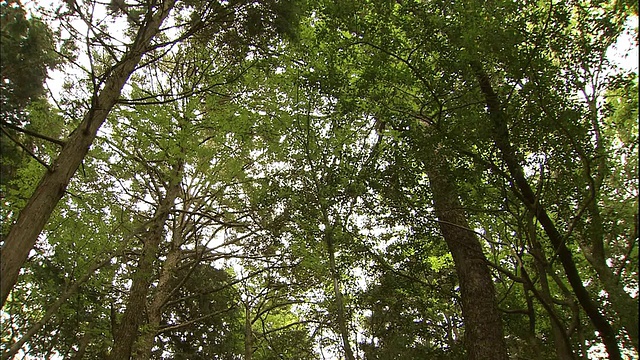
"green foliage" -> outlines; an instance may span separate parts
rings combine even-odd
[[[2,130],[0,137],[1,160],[0,173],[0,197],[5,199],[9,188],[21,186],[8,184],[17,177],[18,169],[27,163],[28,150],[46,158],[47,152],[40,152],[36,145],[42,142],[17,131],[9,126],[19,126],[55,138],[60,134],[61,122],[44,98],[44,85],[48,70],[59,64],[59,58],[52,47],[54,38],[52,32],[44,22],[37,18],[28,16],[27,12],[19,1],[8,1],[0,4],[0,67],[0,114]],[[21,194],[26,197],[30,196],[30,192]]]
[[[113,258],[85,282],[25,346],[36,357],[76,355],[81,337],[90,336],[85,358],[100,358],[112,348],[113,324],[120,321],[148,227],[170,183],[181,183],[181,192],[171,209],[153,265],[147,305],[157,297],[161,275],[170,251],[180,252],[179,265],[170,271],[171,289],[151,355],[154,359],[239,359],[246,349],[245,309],[249,311],[253,359],[315,359],[320,351],[342,354],[340,312],[359,359],[427,358],[456,359],[466,356],[458,267],[440,233],[429,173],[436,164],[447,163],[469,230],[478,236],[492,274],[510,356],[520,359],[557,357],[553,323],[567,331],[567,343],[576,357],[600,341],[571,290],[555,250],[532,210],[524,205],[496,145],[485,100],[470,64],[478,61],[487,72],[505,113],[510,143],[538,199],[562,233],[589,293],[617,330],[624,349],[633,355],[634,345],[625,339],[621,313],[606,290],[604,274],[592,259],[602,243],[602,263],[626,292],[637,291],[638,99],[637,76],[622,74],[608,65],[606,51],[620,33],[631,5],[615,2],[544,3],[503,1],[458,3],[438,1],[205,2],[185,0],[174,20],[185,22],[193,35],[137,71],[51,220],[5,311],[11,315],[2,343],[12,343],[39,321],[56,298],[86,273],[95,259]],[[56,63],[45,48],[48,31],[35,19],[28,20],[19,6],[3,4],[3,101],[13,101],[24,127],[55,138],[64,132],[60,115],[40,98],[46,68]],[[24,160],[15,147],[3,159],[3,167],[14,167],[12,189],[3,193],[2,219],[12,219],[29,197],[43,168],[34,159]],[[23,56],[40,77],[24,80],[4,60]],[[20,137],[38,155],[50,160],[58,148]],[[104,70],[109,69],[109,56],[103,53]],[[148,323],[140,332],[153,331]]]
[[[3,121],[7,121],[15,124],[21,121],[22,110],[33,100],[44,94],[43,84],[47,76],[47,70],[57,64],[57,56],[51,47],[53,43],[53,36],[47,25],[37,18],[28,18],[25,10],[19,1],[5,1],[0,6],[1,30],[0,34],[2,45],[0,53],[0,97]]]
[[[226,359],[237,359],[242,350],[241,336],[242,332],[240,317],[241,312],[236,303],[237,294],[235,290],[230,284],[232,280],[228,272],[205,265],[200,265],[189,276],[187,280],[176,295],[176,299],[184,299],[167,309],[163,320],[164,326],[168,328],[175,325],[186,324],[194,320],[198,320],[187,326],[182,326],[177,329],[163,332],[156,342],[157,349],[154,353],[153,358],[158,359],[207,359],[215,358]],[[182,278],[186,273],[178,273],[176,278]]]

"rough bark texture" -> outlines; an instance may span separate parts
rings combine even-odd
[[[114,347],[108,359],[113,360],[130,360],[134,344],[137,339],[140,326],[144,320],[146,309],[148,292],[154,277],[153,270],[153,264],[157,257],[159,245],[163,238],[163,229],[180,191],[179,181],[170,187],[155,212],[153,221],[144,237],[143,250],[133,277],[125,312],[121,320],[114,337]]]
[[[141,28],[129,50],[115,67],[107,78],[103,89],[92,100],[90,109],[79,126],[70,136],[65,145],[51,167],[51,171],[46,172],[25,207],[20,213],[16,222],[11,228],[6,238],[0,254],[0,293],[3,307],[11,290],[16,282],[21,269],[58,202],[62,197],[71,179],[86,155],[99,129],[120,96],[122,88],[137,66],[174,4],[174,0],[165,0],[157,12],[146,25]]]
[[[506,345],[504,341],[502,323],[495,298],[495,292],[492,277],[481,245],[475,233],[469,229],[469,225],[460,203],[454,182],[443,159],[431,160],[428,175],[434,198],[434,208],[439,221],[442,234],[452,255],[460,285],[465,332],[465,346],[467,353],[467,358],[471,360],[508,360]]]
[[[490,79],[480,63],[476,62],[471,64],[481,91],[484,96],[492,123],[494,140],[502,155],[504,161],[526,206],[533,212],[544,230],[553,246],[564,269],[568,280],[580,304],[596,329],[599,333],[611,360],[621,359],[621,354],[616,338],[616,334],[609,322],[600,312],[597,306],[584,286],[580,275],[577,269],[570,250],[566,247],[564,239],[547,213],[544,207],[538,200],[532,188],[526,179],[523,169],[510,142],[506,118],[500,100],[492,87]]]

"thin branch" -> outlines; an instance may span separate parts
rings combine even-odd
[[[201,321],[233,310],[236,307],[234,306],[229,307],[229,308],[219,311],[202,316],[177,325],[168,326],[161,328],[156,332],[156,336],[163,333],[170,331],[177,330],[191,325],[197,323]]]
[[[318,323],[318,321],[312,320],[302,320],[304,321],[299,321],[295,322],[279,327],[280,328],[271,329],[262,333],[258,333],[259,335],[264,336],[268,335],[275,332],[281,331],[286,329],[297,325],[301,325],[309,323]]]
[[[120,252],[120,250],[109,257],[108,257],[90,267],[89,269],[83,277],[77,281],[66,291],[51,305],[47,309],[45,315],[36,323],[15,343],[6,352],[2,354],[1,359],[9,359],[18,352],[24,343],[30,339],[34,335],[57,313],[59,308],[65,303],[70,296],[77,292],[81,285],[88,281],[97,270],[107,265],[111,264],[111,260]]]
[[[53,138],[36,132],[31,130],[26,129],[10,123],[6,121],[2,120],[2,125],[9,128],[23,133],[43,140],[51,142],[62,147],[66,145],[65,141]]]
[[[0,130],[11,140],[19,146],[33,158],[46,168],[49,172],[53,172],[53,170],[47,163],[42,160],[28,148],[19,141],[12,136],[9,132],[8,133],[4,127],[5,126],[0,126]]]

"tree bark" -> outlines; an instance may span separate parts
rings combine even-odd
[[[548,305],[544,307],[550,312],[554,311],[552,298],[548,280],[547,268],[548,264],[541,246],[537,239],[536,230],[533,220],[533,216],[531,213],[527,219],[527,224],[530,243],[531,241],[531,252],[533,256],[535,268],[537,273],[541,288],[540,294],[541,300]],[[575,360],[576,357],[572,349],[571,344],[564,328],[559,325],[554,319],[550,319],[551,326],[555,350],[558,359],[563,360]],[[548,314],[558,319],[557,314]]]
[[[160,327],[163,313],[165,306],[173,291],[172,285],[175,284],[173,278],[180,261],[182,253],[180,246],[182,238],[181,233],[182,228],[174,228],[171,248],[163,265],[159,278],[158,284],[153,299],[147,308],[147,328],[141,336],[136,348],[136,359],[145,360],[150,359],[153,348],[154,341]]]
[[[615,332],[608,321],[600,312],[597,306],[584,286],[580,275],[577,269],[571,253],[567,247],[564,239],[542,205],[525,177],[523,168],[517,158],[515,149],[511,145],[508,127],[506,121],[506,115],[503,110],[500,99],[494,91],[489,77],[479,62],[472,62],[471,65],[485,100],[492,123],[494,142],[501,152],[503,160],[507,167],[525,205],[533,212],[548,236],[562,264],[569,282],[580,304],[599,333],[611,360],[622,359]]]
[[[624,289],[624,284],[620,282],[610,267],[606,264],[606,259],[604,241],[604,227],[597,203],[597,199],[593,199],[589,206],[589,211],[592,224],[590,233],[591,237],[591,247],[582,245],[581,248],[586,259],[596,272],[606,292],[611,305],[620,320],[621,327],[624,328],[628,335],[636,352],[639,352],[639,323],[638,300],[631,297]]]
[[[336,265],[334,248],[330,233],[325,235],[325,241],[327,245],[331,273],[336,304],[338,312],[338,323],[346,359],[349,360],[355,360],[355,357],[349,341],[349,332],[346,324],[346,320],[344,302],[340,287],[339,276]]]
[[[128,51],[106,79],[103,89],[92,99],[91,106],[83,120],[69,138],[51,167],[51,171],[46,172],[6,237],[0,256],[0,294],[3,306],[18,277],[20,270],[26,261],[38,238],[57,204],[65,192],[70,180],[86,155],[99,129],[120,96],[123,86],[138,65],[142,57],[149,48],[151,41],[158,32],[162,23],[176,2],[172,0],[164,0],[156,14],[139,31]]]
[[[245,324],[244,329],[245,333],[244,350],[244,360],[251,360],[253,352],[253,332],[252,325],[253,323],[251,315],[251,308],[249,300],[247,299],[244,304],[245,308]]]
[[[443,237],[452,255],[460,285],[464,323],[465,345],[468,360],[508,360],[507,349],[504,339],[502,323],[495,298],[495,292],[492,277],[481,245],[475,233],[470,228],[458,197],[456,186],[445,160],[439,157],[437,153],[427,165],[427,173],[433,194],[434,205],[435,211]]]
[[[132,284],[124,315],[118,327],[114,337],[114,347],[108,359],[113,360],[126,360],[130,359],[134,344],[138,337],[139,328],[144,319],[147,302],[147,295],[153,279],[153,264],[157,257],[159,245],[163,238],[164,226],[174,205],[175,200],[180,192],[180,176],[176,176],[176,182],[170,186],[155,212],[153,221],[144,237],[142,253],[132,280]],[[178,164],[177,174],[182,174],[182,164]]]

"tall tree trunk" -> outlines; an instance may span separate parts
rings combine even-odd
[[[434,159],[427,164],[427,173],[433,194],[435,211],[443,237],[452,255],[460,285],[465,332],[465,345],[468,360],[504,360],[508,359],[506,346],[503,335],[503,326],[497,306],[493,281],[482,247],[476,235],[469,227],[466,216],[459,200],[455,183],[445,160],[435,154]]]
[[[244,302],[245,310],[245,324],[244,329],[245,333],[244,350],[244,360],[251,360],[253,352],[253,335],[252,324],[253,324],[251,316],[251,307],[248,299]]]
[[[355,360],[355,357],[349,341],[349,333],[346,322],[344,302],[340,287],[339,274],[337,270],[335,259],[335,255],[332,236],[328,227],[327,229],[328,233],[325,234],[325,240],[327,247],[329,257],[330,269],[338,314],[338,323],[346,359],[349,360]]]
[[[139,31],[128,51],[114,67],[104,84],[103,89],[91,100],[91,107],[80,124],[70,136],[51,168],[45,174],[6,237],[0,256],[0,294],[3,306],[18,277],[19,272],[57,204],[65,192],[70,180],[86,155],[99,129],[120,96],[123,86],[136,68],[142,57],[149,48],[151,41],[158,32],[161,25],[176,2],[172,0],[164,0],[157,11]]]
[[[136,359],[147,360],[151,358],[151,354],[155,338],[159,330],[165,305],[169,299],[173,291],[174,280],[172,281],[181,258],[182,252],[180,246],[182,242],[182,227],[175,226],[173,230],[171,247],[162,268],[157,286],[151,302],[147,308],[147,316],[148,320],[146,329],[140,337],[136,347]]]
[[[175,179],[167,190],[165,196],[160,202],[154,215],[154,219],[144,237],[142,253],[132,280],[132,284],[124,315],[118,327],[114,337],[114,347],[108,359],[113,360],[126,360],[130,359],[134,343],[137,339],[139,328],[144,319],[147,302],[147,296],[153,277],[153,264],[157,257],[159,245],[163,238],[164,226],[174,205],[175,200],[180,192],[180,181],[181,177],[177,174],[182,174],[182,164],[178,164]]]
[[[639,323],[638,300],[631,297],[624,289],[624,283],[621,283],[611,268],[607,265],[606,260],[604,241],[604,227],[599,209],[597,203],[597,199],[593,199],[589,206],[589,212],[591,220],[591,246],[589,247],[582,245],[581,248],[586,259],[596,272],[605,290],[609,294],[608,299],[612,308],[616,313],[620,320],[620,324],[625,330],[631,340],[633,346],[638,353],[639,349]]]
[[[474,72],[487,106],[490,118],[492,122],[494,142],[501,152],[503,160],[507,167],[524,203],[536,216],[552,244],[562,264],[569,282],[580,304],[596,329],[599,333],[611,360],[621,359],[621,354],[616,338],[616,334],[607,318],[603,316],[584,285],[576,266],[571,253],[566,246],[564,239],[542,205],[525,177],[523,168],[517,158],[515,149],[511,145],[508,127],[500,99],[493,89],[490,79],[479,62],[472,62],[471,66]]]
[[[587,97],[590,118],[595,139],[595,150],[597,155],[595,176],[590,173],[590,166],[585,169],[586,175],[590,177],[588,185],[592,197],[587,206],[588,213],[590,217],[589,236],[590,246],[585,246],[582,242],[580,244],[586,259],[595,270],[605,290],[608,294],[611,305],[620,320],[621,327],[625,329],[636,351],[639,352],[639,345],[638,298],[634,299],[625,291],[624,287],[607,263],[607,256],[605,252],[605,232],[600,207],[600,195],[605,176],[608,172],[607,160],[608,156],[603,143],[598,116],[597,98],[595,94]],[[637,233],[630,239],[634,242],[637,237]]]
[[[540,296],[540,301],[543,301],[548,305],[544,307],[550,312],[554,311],[552,298],[548,280],[547,268],[548,264],[541,246],[537,239],[536,230],[533,220],[533,213],[527,219],[528,232],[531,245],[531,250],[534,260],[535,267],[541,287]],[[557,358],[561,360],[574,360],[575,356],[565,329],[559,325],[555,319],[559,319],[556,313],[548,315],[556,318],[550,320],[551,327]]]

